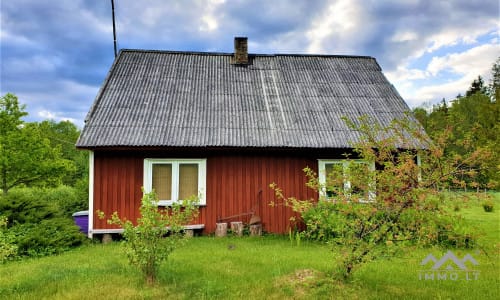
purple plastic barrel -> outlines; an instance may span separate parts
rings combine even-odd
[[[79,226],[81,232],[85,234],[89,233],[88,232],[88,211],[78,211],[80,212],[76,212],[72,215],[74,219],[75,224],[78,226]]]

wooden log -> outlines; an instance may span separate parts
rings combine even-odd
[[[240,222],[231,222],[231,229],[234,235],[239,236],[241,237],[243,234],[243,222],[239,221]]]
[[[216,223],[216,227],[215,236],[218,237],[223,237],[227,236],[227,223]]]
[[[261,236],[262,234],[262,225],[260,224],[253,224],[255,225],[250,225],[250,236]]]

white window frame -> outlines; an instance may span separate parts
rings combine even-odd
[[[318,175],[319,183],[321,187],[320,194],[322,197],[322,199],[330,199],[327,194],[326,187],[326,176],[327,178],[326,169],[326,164],[342,164],[343,169],[344,183],[343,190],[349,190],[351,186],[350,180],[347,175],[347,170],[350,163],[364,164],[368,165],[370,171],[375,171],[375,163],[369,161],[358,159],[347,160],[345,159],[318,159],[318,169],[319,173]],[[368,192],[368,200],[361,200],[358,202],[373,202],[376,196],[375,189],[375,182],[372,182],[370,190]]]
[[[198,164],[198,193],[199,201],[198,205],[202,206],[206,204],[206,159],[170,159],[150,158],[146,158],[144,161],[144,177],[143,181],[144,185],[144,192],[148,193],[152,191],[152,186],[153,164],[172,164],[172,184],[171,188],[172,194],[172,199],[159,199],[158,206],[169,206],[176,202],[182,201],[184,199],[178,199],[179,191],[178,187],[179,179],[179,164]]]

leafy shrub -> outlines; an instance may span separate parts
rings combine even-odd
[[[482,203],[483,208],[485,212],[493,212],[494,208],[494,204],[492,200],[490,199],[486,200]]]
[[[338,217],[336,210],[335,205],[331,202],[322,201],[317,204],[306,211],[302,213],[302,217],[306,226],[306,230],[304,232],[304,236],[309,239],[313,240],[322,241],[328,241],[332,239],[338,235],[339,231],[337,227],[339,226]]]
[[[448,246],[463,248],[469,248],[473,247],[477,239],[472,226],[466,223],[463,219],[456,216],[449,216],[443,212],[437,213],[439,209],[436,202],[432,200],[431,204],[423,204],[427,208],[432,207],[431,211],[420,209],[406,209],[399,217],[399,221],[393,231],[398,233],[398,237],[388,237],[389,240],[414,244],[418,243],[422,245],[437,245]],[[390,212],[379,210],[375,211],[373,207],[365,203],[349,204],[347,208],[345,204],[321,201],[306,211],[302,213],[302,217],[306,226],[303,236],[309,239],[319,241],[326,242],[331,241],[345,234],[343,224],[359,221],[361,220],[360,215],[372,214],[369,218],[371,222],[378,222],[391,219]]]
[[[395,120],[388,127],[383,127],[376,121],[365,116],[355,120],[344,119],[349,127],[360,134],[358,141],[353,146],[356,158],[352,160],[347,153],[340,169],[318,170],[324,174],[318,174],[310,168],[304,169],[307,179],[306,185],[319,193],[321,200],[332,201],[334,206],[316,210],[314,201],[285,196],[280,188],[274,183],[269,186],[274,190],[276,199],[296,212],[302,214],[309,231],[309,235],[315,238],[328,240],[337,245],[335,264],[343,279],[349,278],[354,271],[365,263],[381,257],[392,255],[398,246],[413,243],[418,245],[448,243],[455,246],[466,247],[473,246],[475,238],[466,224],[456,222],[454,217],[440,208],[445,196],[439,190],[452,184],[462,185],[464,176],[474,177],[483,159],[491,154],[479,148],[464,155],[445,156],[445,147],[450,137],[449,132],[445,132],[438,140],[431,141],[425,134],[420,125],[412,122],[406,118]],[[373,168],[359,168],[360,164],[356,164],[356,160],[373,164]],[[475,186],[477,182],[470,181],[470,186]]]
[[[78,188],[62,185],[57,187],[44,189],[40,188],[20,188],[12,189],[6,196],[0,196],[0,214],[6,216],[10,221],[10,226],[17,224],[32,223],[36,223],[42,220],[52,218],[65,216],[70,218],[75,211],[87,210],[88,205],[87,198],[80,189],[84,186]]]
[[[2,263],[11,257],[14,257],[17,253],[17,246],[13,245],[9,238],[8,234],[5,234],[4,231],[7,224],[7,219],[4,217],[0,217],[0,263]]]
[[[84,178],[77,181],[74,186],[76,195],[76,197],[81,206],[80,205],[80,210],[87,210],[88,208],[89,189],[89,185],[88,176]]]
[[[80,233],[78,228],[74,223],[71,214],[77,210],[81,210],[83,206],[77,196],[76,189],[71,187],[61,186],[60,187],[48,189],[34,188],[18,188],[10,190],[8,194],[0,197],[0,215],[8,220],[8,227],[5,231],[5,235],[9,236],[10,243],[16,246],[18,255],[23,256],[40,256],[49,255],[62,252],[68,250],[73,247],[80,245],[86,240],[85,236]]]
[[[75,225],[71,219],[59,217],[43,220],[37,224],[33,223],[17,224],[8,230],[13,237],[14,241],[18,248],[18,254],[22,256],[43,256],[55,254],[63,252],[80,245],[86,241],[86,237],[80,233],[79,228]]]
[[[131,264],[137,267],[142,273],[147,283],[151,284],[155,283],[159,267],[176,248],[180,246],[187,236],[183,233],[184,225],[188,224],[199,212],[197,205],[198,199],[183,200],[181,204],[176,202],[170,206],[163,209],[158,209],[158,199],[154,191],[143,195],[141,202],[140,213],[141,217],[137,219],[137,226],[128,220],[122,220],[115,211],[107,223],[118,225],[124,229],[123,234],[126,254]],[[98,211],[99,218],[105,218],[104,212]]]
[[[7,195],[0,197],[0,213],[9,219],[9,227],[14,226],[17,224],[34,223],[38,223],[44,220],[61,216],[62,215],[56,204],[48,202],[44,199],[43,194],[39,188],[25,188],[21,189],[12,189]]]
[[[69,186],[62,185],[55,188],[47,189],[41,193],[41,197],[47,202],[57,206],[59,211],[62,215],[67,217],[71,217],[73,213],[79,211],[88,209],[88,205],[87,198],[82,199],[81,194],[78,190],[79,189]]]

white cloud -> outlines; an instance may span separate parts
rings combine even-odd
[[[491,66],[500,53],[500,47],[496,44],[485,44],[470,49],[461,53],[453,53],[440,57],[433,57],[426,70],[432,75],[435,76],[441,72],[445,71],[449,71],[469,77],[477,77],[478,75],[487,76]]]
[[[324,44],[327,40],[330,42],[334,40],[334,47],[337,48],[348,49],[350,42],[354,39],[356,31],[361,24],[362,16],[362,11],[358,1],[344,0],[340,0],[332,3],[327,9],[325,13],[313,20],[310,30],[305,35],[309,41],[309,45],[307,49],[307,53],[325,53],[326,50]]]
[[[56,114],[47,110],[41,110],[37,112],[38,117],[45,119],[49,119],[54,120],[56,118]]]
[[[83,127],[83,120],[98,91],[99,86],[91,86],[68,80],[59,80],[61,81],[52,82],[48,90],[16,93],[20,102],[27,105],[27,111],[30,113],[26,119],[36,121],[47,119],[52,119],[56,121],[68,120],[80,127]]]
[[[469,28],[465,29],[459,26],[452,28],[444,28],[440,31],[436,33],[431,35],[427,38],[428,46],[426,52],[431,53],[443,47],[448,46],[453,46],[459,43],[468,44],[473,44],[477,42],[477,37],[485,34],[491,30],[491,28],[495,28],[495,26],[498,26],[498,21],[497,24],[485,24],[477,28]]]
[[[199,26],[199,30],[202,31],[213,31],[217,29],[218,27],[218,23],[216,19],[211,15],[204,15],[201,19],[202,23],[203,24]]]
[[[3,28],[0,31],[0,39],[1,43],[6,44],[12,44],[21,47],[27,47],[31,48],[36,47],[36,43],[25,36],[17,34],[13,34],[7,30]]]
[[[482,76],[487,85],[491,76],[491,67],[495,61],[499,57],[500,47],[496,44],[484,44],[467,50],[463,52],[452,53],[439,57],[433,57],[425,70],[413,69],[409,69],[404,66],[400,66],[397,70],[386,74],[389,80],[395,84],[402,96],[407,102],[412,107],[431,102],[435,103],[439,101],[443,98],[450,100],[460,94],[464,94],[467,89],[470,85],[478,76]],[[445,72],[448,72],[454,76],[447,76],[444,78],[454,78],[444,82],[438,77]]]
[[[385,72],[385,74],[389,80],[389,81],[394,82],[399,81],[403,79],[406,81],[424,79],[428,77],[428,75],[424,70],[418,69],[412,68],[414,69],[410,69],[405,66],[398,66],[396,70],[391,72]]]
[[[455,98],[459,93],[463,94],[466,89],[471,83],[473,79],[469,80],[466,76],[452,82],[436,85],[424,86],[416,89],[412,95],[408,95],[408,97],[403,97],[410,106],[411,107],[415,107],[420,105],[424,103],[436,103],[444,98],[448,101]]]
[[[100,18],[91,11],[84,9],[80,9],[80,13],[79,24],[83,27],[88,27],[89,32],[92,31],[92,32],[97,31],[103,33],[111,33],[112,31],[112,22],[108,19],[104,19]]]
[[[396,42],[405,42],[417,40],[419,37],[418,33],[413,31],[405,30],[401,30],[403,31],[397,31],[393,36],[391,39],[391,41]]]
[[[33,72],[33,68],[36,67],[36,71],[39,72],[43,71],[47,72],[51,72],[57,69],[57,67],[62,65],[63,63],[62,59],[57,56],[44,56],[38,54],[30,57],[14,58],[7,61],[3,62],[5,65],[5,69],[10,71],[14,73],[21,72]]]
[[[218,21],[217,10],[219,6],[225,2],[225,0],[209,0],[208,5],[205,9],[205,13],[201,18],[201,25],[199,26],[199,30],[202,31],[213,31],[217,30],[219,26]]]
[[[82,124],[78,124],[78,120],[75,119],[70,117],[64,116],[65,112],[54,112],[46,110],[41,110],[37,112],[37,116],[42,119],[46,119],[53,120],[57,122],[64,121],[69,121],[81,127]]]

